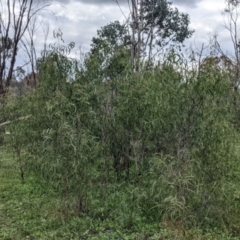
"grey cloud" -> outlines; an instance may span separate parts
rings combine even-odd
[[[97,6],[92,9],[94,10],[86,11],[85,7],[83,9],[81,4],[76,4],[76,2],[80,3],[80,1],[72,1],[69,5],[65,5],[62,0],[61,0],[61,4],[64,4],[63,10],[64,14],[56,17],[51,16],[48,18],[49,26],[50,24],[48,43],[57,41],[52,36],[52,32],[56,29],[60,28],[63,33],[64,45],[72,41],[76,43],[76,47],[81,46],[86,51],[90,50],[90,45],[92,38],[97,35],[97,30],[106,25],[111,21],[120,20],[122,16],[121,12],[118,8],[118,6],[111,5],[110,10],[106,6],[102,7]],[[39,52],[43,44],[43,36],[38,35],[37,44],[39,47]],[[74,2],[74,5],[70,4]]]
[[[118,3],[122,5],[124,5],[128,4],[128,0],[71,0],[74,1],[86,4],[106,5],[113,5]],[[173,0],[174,3],[179,5],[183,5],[191,7],[196,6],[197,3],[201,1],[202,0]],[[72,1],[70,0],[56,0],[54,1],[61,3],[66,4]]]
[[[55,0],[55,2],[58,2],[63,4],[67,4],[71,2],[78,2],[86,4],[90,4],[103,5],[112,5],[117,4],[117,2],[122,5],[123,4],[127,4],[128,2],[128,0],[116,0],[118,1],[114,0]]]
[[[93,4],[102,5],[102,4],[106,5],[113,4],[111,5],[116,4],[117,4],[117,2],[120,4],[127,4],[128,2],[128,0],[116,0],[118,1],[114,0],[76,0],[76,1],[87,4]]]
[[[53,2],[57,2],[61,4],[67,4],[71,2],[71,0],[56,0]]]
[[[119,3],[121,5],[126,5],[128,4],[128,0],[55,0],[55,1],[63,4],[67,4],[71,2],[72,1],[74,1],[86,4],[106,5],[113,5]],[[173,3],[177,5],[180,5],[185,6],[190,8],[198,6],[196,5],[203,0],[173,0]]]
[[[181,5],[189,8],[197,7],[197,5],[200,1],[201,3],[201,0],[173,0],[173,3],[177,5]]]

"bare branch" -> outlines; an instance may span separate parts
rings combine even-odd
[[[20,1],[14,0],[4,0],[5,4],[1,2],[0,9],[0,31],[2,35],[0,39],[1,48],[5,48],[4,50],[0,50],[0,95],[6,92],[11,83],[18,51],[19,47],[19,43],[21,43],[26,32],[28,32],[30,38],[30,42],[26,42],[24,46],[29,46],[31,54],[27,56],[31,57],[31,62],[36,58],[36,54],[33,42],[33,37],[34,31],[30,32],[29,27],[33,22],[32,28],[36,28],[35,27],[35,23],[34,17],[40,12],[46,9],[51,4],[44,4],[45,1],[41,1],[41,4],[37,3],[34,6],[34,0],[24,0]],[[6,9],[7,16],[3,19],[1,12]],[[10,40],[12,44],[10,48],[7,44]],[[33,68],[33,64],[31,67]]]
[[[16,122],[21,120],[25,120],[31,117],[31,115],[27,115],[29,116],[20,117],[16,119],[11,121],[7,121],[0,124],[0,127],[2,127]]]

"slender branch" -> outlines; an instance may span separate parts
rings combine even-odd
[[[11,121],[7,121],[0,124],[0,127],[2,127],[6,125],[8,125],[12,123],[14,123],[21,120],[25,120],[29,118],[30,116],[31,118],[31,115],[27,115],[27,116],[17,118],[17,119]]]

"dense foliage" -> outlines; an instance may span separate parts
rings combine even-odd
[[[133,72],[127,66],[119,75],[109,75],[108,80],[102,76],[97,79],[91,78],[93,69],[81,66],[74,60],[69,58],[66,54],[71,46],[64,48],[54,48],[41,63],[39,74],[39,84],[35,90],[25,96],[15,97],[3,109],[9,121],[24,116],[28,117],[5,127],[10,132],[11,144],[15,150],[23,183],[25,179],[24,174],[28,169],[35,173],[46,185],[54,188],[62,199],[61,210],[66,218],[73,215],[86,216],[104,221],[115,218],[123,227],[131,228],[140,222],[160,222],[166,226],[173,224],[186,228],[190,227],[227,229],[230,233],[239,236],[239,181],[238,176],[239,168],[236,149],[237,130],[233,127],[236,121],[233,108],[231,84],[225,73],[211,67],[199,72],[188,68],[184,58],[173,52],[169,53],[162,64],[140,72]],[[100,71],[109,71],[109,67]]]
[[[237,146],[239,135],[239,91],[233,83],[232,72],[219,62],[222,58],[210,56],[201,62],[194,63],[194,57],[190,60],[178,53],[179,45],[172,45],[166,49],[162,48],[170,43],[180,44],[194,32],[188,29],[189,16],[172,8],[171,3],[159,0],[149,1],[143,1],[138,13],[143,26],[132,26],[132,37],[127,26],[115,21],[102,28],[92,40],[91,50],[81,63],[69,57],[74,45],[61,46],[62,32],[56,32],[57,43],[50,45],[36,62],[36,73],[29,74],[28,83],[34,75],[34,89],[24,89],[25,82],[14,84],[21,87],[16,95],[13,90],[0,95],[0,143],[6,150],[10,147],[15,153],[18,170],[22,184],[32,187],[32,183],[38,186],[42,195],[50,193],[58,203],[57,207],[64,224],[68,221],[72,224],[91,223],[91,229],[100,222],[107,228],[102,232],[111,231],[115,228],[128,231],[137,232],[152,226],[156,232],[138,239],[185,239],[185,232],[190,231],[189,236],[196,231],[204,236],[209,231],[239,238],[240,234],[239,176],[240,168],[238,159],[239,151]],[[85,234],[75,226],[70,232],[71,239],[77,239]],[[160,49],[165,53],[156,60],[152,55]],[[133,41],[137,33],[139,38],[137,43]]]

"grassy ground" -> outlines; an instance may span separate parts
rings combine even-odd
[[[94,220],[88,217],[77,218],[75,217],[70,217],[66,220],[61,210],[61,201],[50,187],[47,188],[33,176],[29,174],[25,176],[25,183],[22,184],[16,161],[12,153],[3,148],[0,148],[0,240],[17,240],[30,239],[35,240],[64,239],[88,239],[92,240],[96,239],[111,240],[135,240],[156,240],[167,239],[171,240],[176,239],[182,240],[186,239],[213,240],[231,240],[239,238],[232,238],[219,234],[211,232],[206,232],[203,234],[199,231],[195,230],[187,231],[177,226],[173,227],[168,226],[164,227],[159,224],[140,224],[130,229],[125,229],[121,227],[117,221],[106,221]]]

